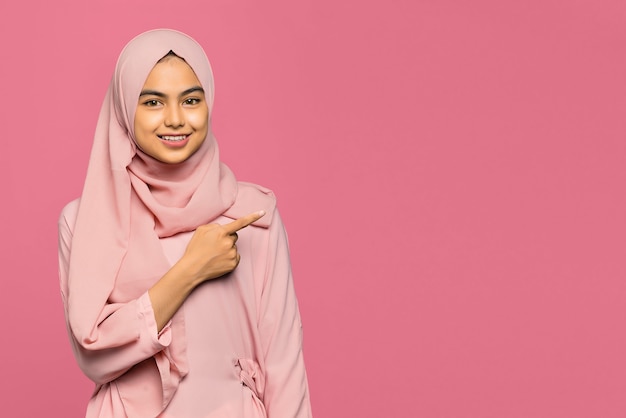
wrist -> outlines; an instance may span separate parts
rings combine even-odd
[[[207,279],[202,277],[198,269],[191,260],[183,256],[178,262],[174,264],[168,273],[170,275],[178,282],[183,284],[191,290]]]

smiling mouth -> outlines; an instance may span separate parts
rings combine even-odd
[[[184,140],[189,136],[187,135],[157,135],[160,139],[171,142],[179,142]]]

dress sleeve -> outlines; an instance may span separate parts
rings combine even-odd
[[[150,299],[147,292],[138,298],[127,303],[108,304],[105,308],[106,315],[98,325],[109,330],[122,329],[133,329],[136,334],[136,338],[129,342],[127,338],[117,343],[112,338],[108,346],[104,346],[93,349],[82,346],[74,337],[68,321],[68,280],[72,235],[72,228],[75,218],[74,206],[70,204],[63,211],[59,220],[59,273],[61,292],[65,313],[66,323],[74,354],[80,367],[84,374],[98,385],[102,385],[115,379],[137,364],[153,356],[169,345],[171,341],[171,329],[169,324],[158,334]],[[105,321],[107,326],[102,326]]]
[[[260,332],[265,356],[265,390],[263,402],[269,418],[310,418],[311,414],[308,386],[302,350],[302,326],[292,278],[287,237],[284,227],[279,215],[275,213],[269,233],[268,266],[261,301]]]

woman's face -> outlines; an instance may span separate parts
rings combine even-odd
[[[175,164],[185,161],[198,150],[206,138],[209,124],[209,114],[204,92],[198,79],[189,65],[179,57],[169,56],[156,64],[148,76],[140,94],[134,122],[134,130],[136,143],[143,152],[164,163]]]

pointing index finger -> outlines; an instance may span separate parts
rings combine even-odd
[[[247,215],[225,225],[223,227],[228,234],[232,234],[246,227],[259,219],[265,215],[265,211],[261,211],[257,212]]]

